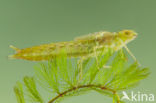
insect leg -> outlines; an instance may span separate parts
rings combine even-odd
[[[83,62],[85,58],[83,57],[82,57],[78,60],[78,64],[79,74],[78,73],[79,77],[78,84],[81,82],[83,75],[82,67],[83,69],[82,65],[83,67]]]
[[[97,64],[98,71],[100,68],[99,67],[99,63],[97,54],[96,50],[97,52],[97,46],[93,48],[95,49],[93,50],[94,52],[94,54]]]
[[[140,63],[138,63],[136,58],[133,54],[128,48],[124,42],[120,39],[119,39],[123,45],[123,46],[130,55],[134,60],[136,62],[140,65]]]
[[[111,68],[111,66],[105,65],[104,64],[103,68]]]
[[[94,49],[94,55],[96,59],[97,64],[97,68],[100,69],[99,64],[97,51],[98,48],[96,46]],[[111,68],[111,66],[104,65],[103,68]]]
[[[124,47],[134,60],[135,61],[140,65],[140,63],[138,63],[136,58],[133,54],[128,48],[125,44]]]

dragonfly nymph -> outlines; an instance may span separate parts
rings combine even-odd
[[[20,49],[13,46],[9,46],[12,48],[15,50],[16,50],[16,54],[8,56],[11,58],[20,59],[22,59],[32,61],[37,61],[48,60],[58,56],[61,55],[62,51],[64,51],[67,55],[67,57],[86,57],[95,56],[94,54],[95,50],[97,53],[98,51],[110,49],[114,51],[117,51],[124,47],[126,48],[126,49],[134,59],[136,59],[135,58],[129,50],[126,45],[128,43],[136,38],[137,34],[137,33],[131,30],[121,30],[123,31],[115,32],[109,32],[101,31],[103,32],[98,32],[91,34],[75,38],[73,41],[61,42],[46,44],[41,45],[37,46],[32,46],[34,47]],[[104,51],[103,51],[104,53],[106,52]],[[97,54],[98,56],[98,53]]]

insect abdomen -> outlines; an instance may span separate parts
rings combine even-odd
[[[12,58],[21,59],[23,59],[33,61],[39,61],[52,59],[52,58],[60,56],[62,52],[66,53],[68,57],[73,57],[84,56],[88,54],[91,50],[91,46],[87,45],[89,44],[84,45],[86,44],[81,45],[83,44],[76,42],[63,42],[59,43],[56,43],[48,44],[37,46],[36,46],[29,48],[22,49],[18,49],[17,53],[14,55],[9,56]]]
[[[55,48],[55,46],[51,44],[46,44],[44,45],[36,46],[29,48],[22,49],[18,50],[16,54],[14,55],[9,56],[12,58],[21,59],[36,61],[47,60],[51,54],[50,52],[54,50]]]

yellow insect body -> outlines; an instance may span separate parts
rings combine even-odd
[[[15,54],[10,56],[11,58],[22,59],[33,61],[37,61],[53,59],[51,58],[55,57],[60,56],[63,50],[67,55],[69,57],[75,57],[90,56],[94,56],[94,52],[96,51],[96,52],[100,51],[104,49],[107,50],[107,49],[111,49],[114,51],[116,51],[120,49],[126,45],[124,44],[126,44],[135,38],[137,34],[133,31],[129,30],[122,30],[124,31],[116,32],[97,32],[93,34],[88,35],[76,38],[72,41],[62,42],[47,44],[40,45],[38,46],[34,46],[29,48],[19,49],[15,47],[12,46],[10,47],[14,49],[18,52]],[[104,50],[103,52],[105,52]]]

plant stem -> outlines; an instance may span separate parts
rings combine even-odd
[[[61,97],[62,97],[68,93],[73,91],[77,89],[88,88],[98,88],[103,90],[107,90],[111,92],[116,95],[118,99],[117,102],[118,103],[120,103],[118,95],[117,95],[115,90],[108,88],[104,86],[94,85],[79,85],[81,86],[74,87],[67,90],[61,93],[55,97],[51,99],[48,103],[52,103]]]

